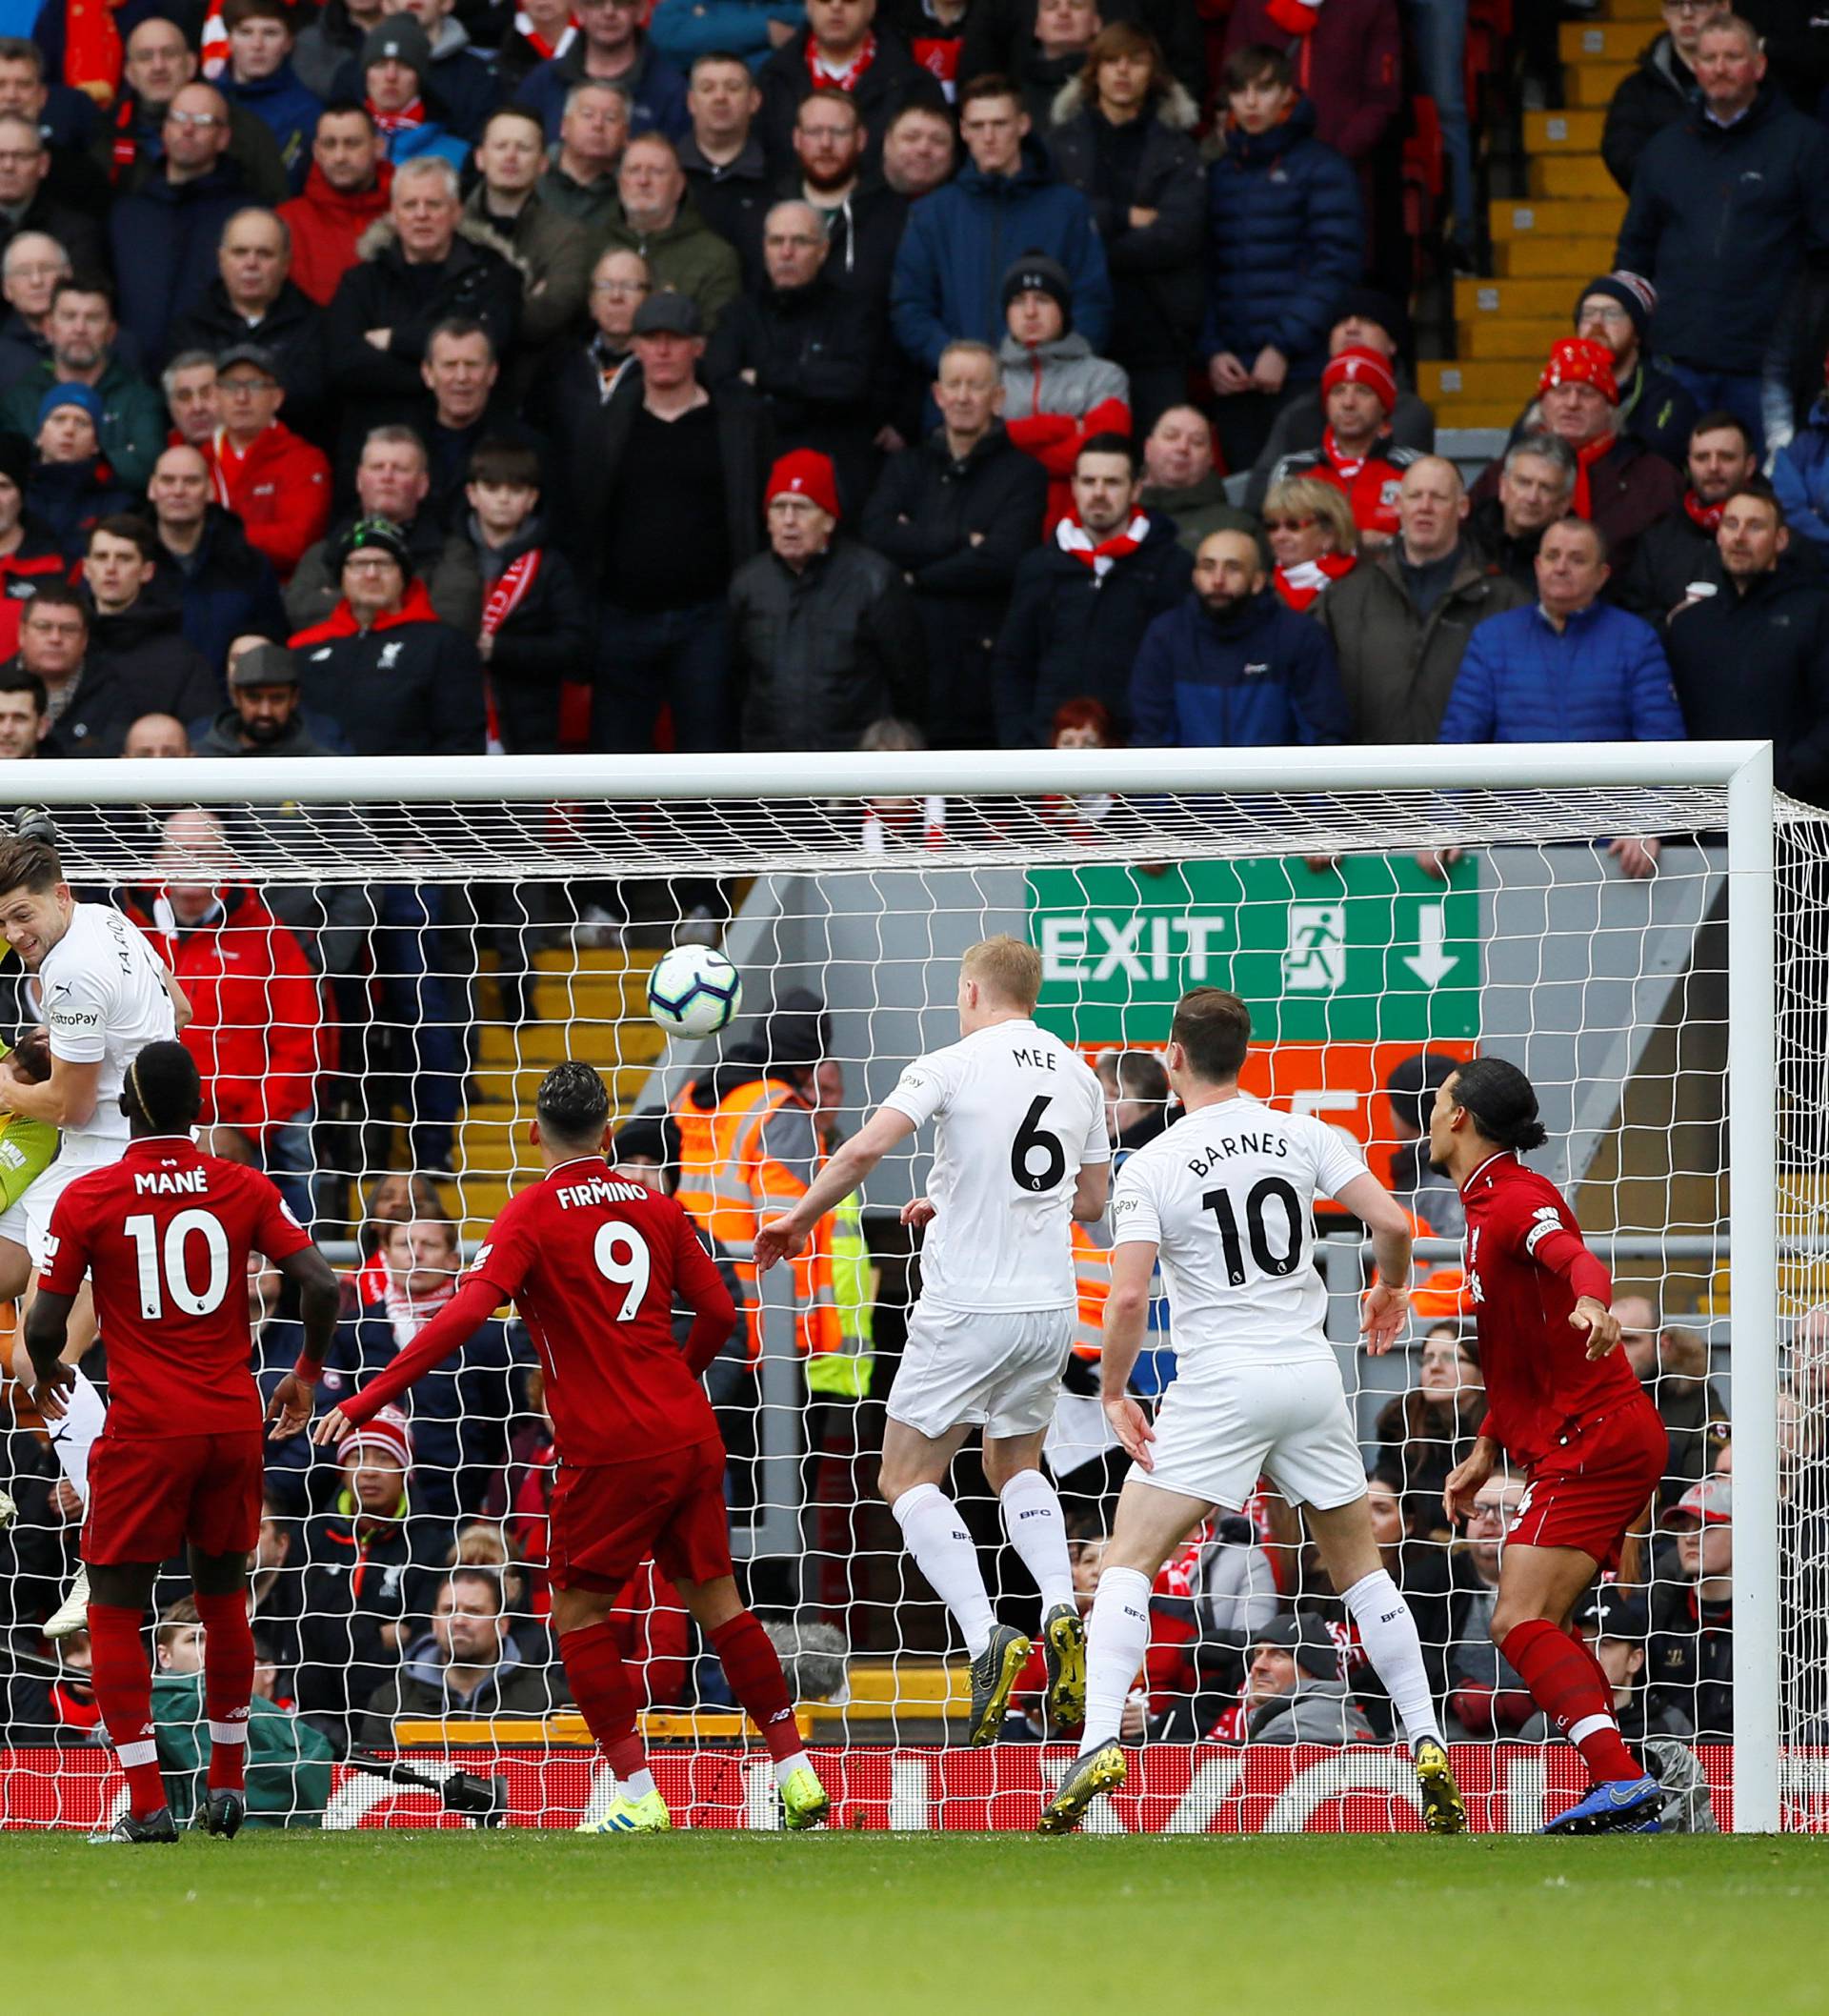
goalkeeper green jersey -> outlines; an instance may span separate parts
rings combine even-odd
[[[0,1127],[0,1210],[10,1209],[55,1158],[59,1142],[58,1129],[50,1121],[8,1114]],[[0,1058],[10,1053],[0,1044]]]

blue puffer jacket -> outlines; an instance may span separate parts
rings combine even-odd
[[[1135,662],[1130,696],[1134,744],[1162,747],[1267,747],[1344,743],[1350,721],[1332,643],[1317,622],[1288,608],[1274,590],[1265,589],[1224,617],[1213,615],[1196,592],[1150,626]]]
[[[1073,287],[1072,327],[1100,354],[1112,326],[1113,297],[1106,259],[1088,200],[1057,178],[1038,141],[1024,139],[1022,163],[1015,176],[984,176],[970,160],[953,182],[917,200],[911,208],[894,266],[892,294],[894,334],[904,351],[931,373],[948,341],[971,337],[997,347],[1007,333],[1000,287],[1009,265],[1030,251],[1048,254],[1066,268]]]
[[[1570,617],[1559,634],[1536,604],[1496,615],[1472,632],[1439,730],[1441,743],[1580,742],[1685,739],[1687,734],[1662,647],[1649,624],[1602,601]]]
[[[1343,157],[1313,137],[1316,113],[1307,99],[1297,99],[1286,121],[1259,135],[1229,131],[1225,151],[1208,170],[1208,312],[1202,338],[1203,355],[1231,352],[1248,367],[1266,345],[1274,345],[1288,359],[1292,382],[1318,378],[1326,361],[1326,338],[1345,293],[1361,279],[1365,232],[1357,178]]]
[[[1805,424],[1778,454],[1771,472],[1772,486],[1784,509],[1793,535],[1829,546],[1829,396],[1828,393],[1814,403]]]

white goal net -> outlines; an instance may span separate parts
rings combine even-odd
[[[1829,971],[1829,844],[1817,815],[1771,798],[1768,763],[1748,744],[1650,749],[1189,752],[792,759],[389,763],[68,765],[37,772],[78,897],[121,904],[151,934],[193,1000],[209,1145],[267,1167],[344,1274],[346,1305],[323,1404],[360,1385],[429,1320],[508,1195],[541,1173],[527,1130],[543,1073],[578,1058],[609,1082],[627,1160],[674,1183],[738,1286],[744,1320],[707,1377],[723,1432],[739,1580],[780,1646],[845,1825],[1029,1825],[1070,1752],[1044,1721],[1038,1657],[997,1744],[964,1749],[964,1652],[875,1491],[884,1417],[921,1264],[899,1211],[925,1183],[925,1135],[822,1223],[806,1260],[754,1282],[743,1227],[781,1207],[922,1051],[954,1040],[959,953],[1004,931],[1042,952],[1041,1021],[1098,1066],[1120,1157],[1169,1121],[1157,1053],[1186,986],[1231,987],[1254,1016],[1246,1089],[1344,1129],[1416,1220],[1417,1314],[1402,1347],[1376,1361],[1355,1348],[1368,1256],[1356,1222],[1323,1211],[1317,1250],[1386,1560],[1415,1611],[1477,1826],[1533,1828],[1586,1784],[1487,1637],[1499,1556],[1524,1481],[1497,1478],[1465,1528],[1449,1527],[1439,1494],[1483,1407],[1455,1190],[1430,1171],[1416,1128],[1444,1073],[1478,1053],[1516,1060],[1538,1088],[1551,1139],[1538,1157],[1613,1270],[1629,1349],[1669,1428],[1668,1472],[1590,1616],[1630,1739],[1651,1745],[1688,1825],[1821,1824],[1829,1543],[1829,1107],[1823,1081]],[[529,1343],[507,1310],[413,1392],[398,1432],[342,1453],[274,1443],[255,1588],[255,1810],[301,1825],[472,1819],[568,1824],[601,1788],[551,1639],[544,1545],[554,1460]],[[1215,1519],[1158,1577],[1127,1735],[1148,1748],[1111,1827],[1415,1826],[1413,1789],[1383,1695],[1293,1512],[1267,1484],[1240,1515]],[[0,1482],[18,1508],[0,1539],[0,1824],[88,1824],[119,1791],[87,1693],[85,1643],[41,1635],[76,1565],[80,1513],[16,1384]],[[774,1825],[765,1762],[672,1591],[651,1565],[617,1608],[663,1789],[694,1824]],[[1106,1232],[1078,1240],[1078,1335],[1047,1447],[1088,1599],[1124,1468],[1095,1397]],[[204,1752],[194,1617],[176,1563],[158,1589],[156,1712],[167,1778],[194,1777]],[[720,945],[742,977],[742,1011],[721,1036],[670,1038],[647,1012],[647,975],[677,938]],[[952,1480],[1002,1621],[1034,1631],[1035,1600],[969,1443]],[[300,1339],[276,1274],[249,1282],[257,1373],[271,1389]],[[1154,1401],[1175,1377],[1176,1312],[1158,1298],[1133,1390]],[[5,1030],[31,1021],[10,958]],[[106,1388],[106,1337],[85,1365]]]

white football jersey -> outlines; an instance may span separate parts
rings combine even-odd
[[[118,1104],[129,1064],[145,1044],[176,1037],[173,1010],[163,984],[160,960],[142,932],[119,912],[102,904],[76,903],[67,932],[42,961],[34,980],[37,1011],[48,1028],[51,1055],[71,1063],[100,1063],[94,1116],[85,1127],[64,1129],[63,1139],[67,1151],[86,1142],[126,1140],[130,1126]]]
[[[1156,1242],[1173,1313],[1173,1341],[1181,1377],[1203,1363],[1300,1360],[1331,1352],[1324,1335],[1326,1290],[1313,1264],[1315,1198],[1335,1196],[1367,1168],[1357,1147],[1316,1118],[1279,1111],[1240,1095],[1188,1114],[1129,1158],[1115,1178],[1112,1215],[1114,1243]]]
[[[1072,1204],[1081,1166],[1110,1161],[1102,1089],[1095,1073],[1073,1049],[1027,1019],[995,1023],[911,1063],[883,1103],[917,1123],[936,1119],[933,1165],[926,1195],[937,1209],[922,1248],[922,1300],[951,1310],[1038,1311],[1074,1306],[1076,1299],[1071,1238]]]

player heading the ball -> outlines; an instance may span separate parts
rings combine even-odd
[[[1367,1169],[1356,1146],[1316,1118],[1274,1110],[1238,1088],[1251,1037],[1249,1008],[1235,993],[1204,987],[1185,994],[1176,1009],[1163,1061],[1185,1116],[1129,1159],[1118,1176],[1113,1208],[1113,1278],[1102,1324],[1101,1385],[1105,1415],[1133,1462],[1118,1502],[1090,1620],[1086,1717],[1080,1755],[1038,1824],[1042,1833],[1070,1832],[1096,1796],[1123,1784],[1127,1765],[1118,1740],[1122,1708],[1147,1652],[1153,1580],[1173,1550],[1216,1508],[1240,1510],[1266,1471],[1286,1500],[1305,1512],[1319,1555],[1412,1744],[1426,1827],[1440,1834],[1464,1831],[1466,1816],[1441,1736],[1415,1624],[1373,1539],[1363,1465],[1335,1352],[1324,1332],[1327,1294],[1312,1261],[1315,1199],[1328,1195],[1359,1218],[1372,1235],[1377,1276],[1364,1302],[1361,1330],[1376,1356],[1398,1340],[1407,1317],[1411,1241],[1408,1218]],[[1177,1370],[1154,1426],[1126,1387],[1144,1337],[1151,1278],[1159,1257],[1174,1315]]]
[[[298,1433],[311,1418],[315,1376],[334,1334],[340,1300],[335,1276],[264,1174],[200,1152],[190,1138],[202,1107],[198,1068],[179,1042],[149,1043],[127,1067],[118,1105],[131,1131],[116,1162],[80,1175],[62,1191],[50,1218],[41,1287],[25,1321],[37,1408],[52,1423],[64,1414],[77,1373],[61,1359],[72,1306],[87,1276],[107,1341],[111,1405],[90,1458],[90,1495],[82,1545],[91,1586],[87,1607],[95,1701],[129,1784],[129,1809],[101,1839],[136,1845],[176,1841],[154,1744],[151,1675],[140,1627],[162,1562],[185,1551],[205,1637],[203,1681],[211,1748],[201,1822],[211,1833],[232,1838],[245,1817],[244,1758],[255,1660],[246,1599],[249,1562],[259,1538],[263,1477],[262,1404],[253,1377],[247,1286],[250,1254],[262,1254],[299,1288],[308,1374],[283,1380],[268,1410],[275,1438]]]
[[[579,1830],[598,1834],[668,1831],[672,1818],[649,1769],[637,1725],[638,1695],[609,1620],[622,1587],[651,1556],[673,1583],[720,1660],[735,1698],[769,1744],[788,1828],[801,1830],[824,1821],[830,1802],[805,1751],[774,1646],[736,1593],[723,1489],[726,1455],[700,1377],[734,1329],[736,1307],[685,1212],[672,1198],[616,1171],[605,1159],[612,1107],[604,1080],[587,1064],[568,1060],[545,1074],[529,1137],[549,1173],[506,1204],[452,1300],[388,1368],[321,1421],[314,1440],[332,1445],[460,1347],[503,1302],[513,1300],[538,1353],[560,1466],[551,1512],[550,1557],[553,1624],[572,1694],[617,1781],[615,1797]],[[672,1328],[676,1300],[693,1309],[695,1319],[683,1351]]]
[[[1609,1271],[1586,1247],[1573,1213],[1556,1186],[1517,1159],[1545,1140],[1536,1093],[1522,1071],[1499,1058],[1480,1058],[1461,1066],[1442,1083],[1431,1112],[1431,1165],[1457,1181],[1466,1211],[1465,1267],[1474,1302],[1488,1410],[1472,1452],[1448,1477],[1442,1500],[1450,1521],[1458,1523],[1504,1454],[1521,1465],[1530,1481],[1501,1554],[1498,1597],[1488,1626],[1494,1642],[1550,1721],[1578,1748],[1595,1783],[1587,1796],[1549,1824],[1545,1832],[1658,1831],[1665,1794],[1621,1740],[1610,1680],[1569,1620],[1598,1572],[1618,1565],[1625,1531],[1652,1499],[1663,1472],[1669,1441],[1658,1411],[1621,1351]]]
[[[754,1244],[758,1274],[799,1251],[817,1220],[929,1119],[936,1123],[928,1196],[903,1208],[903,1222],[930,1228],[922,1251],[922,1285],[889,1402],[879,1484],[915,1561],[958,1624],[972,1659],[972,1743],[995,1741],[1032,1644],[1024,1633],[995,1621],[972,1539],[942,1485],[972,1427],[983,1427],[983,1471],[999,1499],[1006,1534],[1040,1590],[1049,1717],[1057,1725],[1078,1724],[1084,1707],[1085,1632],[1075,1599],[1062,1506],[1039,1462],[1072,1344],[1077,1302],[1070,1221],[1099,1220],[1106,1204],[1110,1159],[1101,1085],[1081,1058],[1033,1020],[1041,980],[1040,954],[1013,937],[994,937],[969,948],[960,959],[957,998],[961,1041],[917,1058],[857,1136],[835,1154],[792,1212],[761,1229]]]

